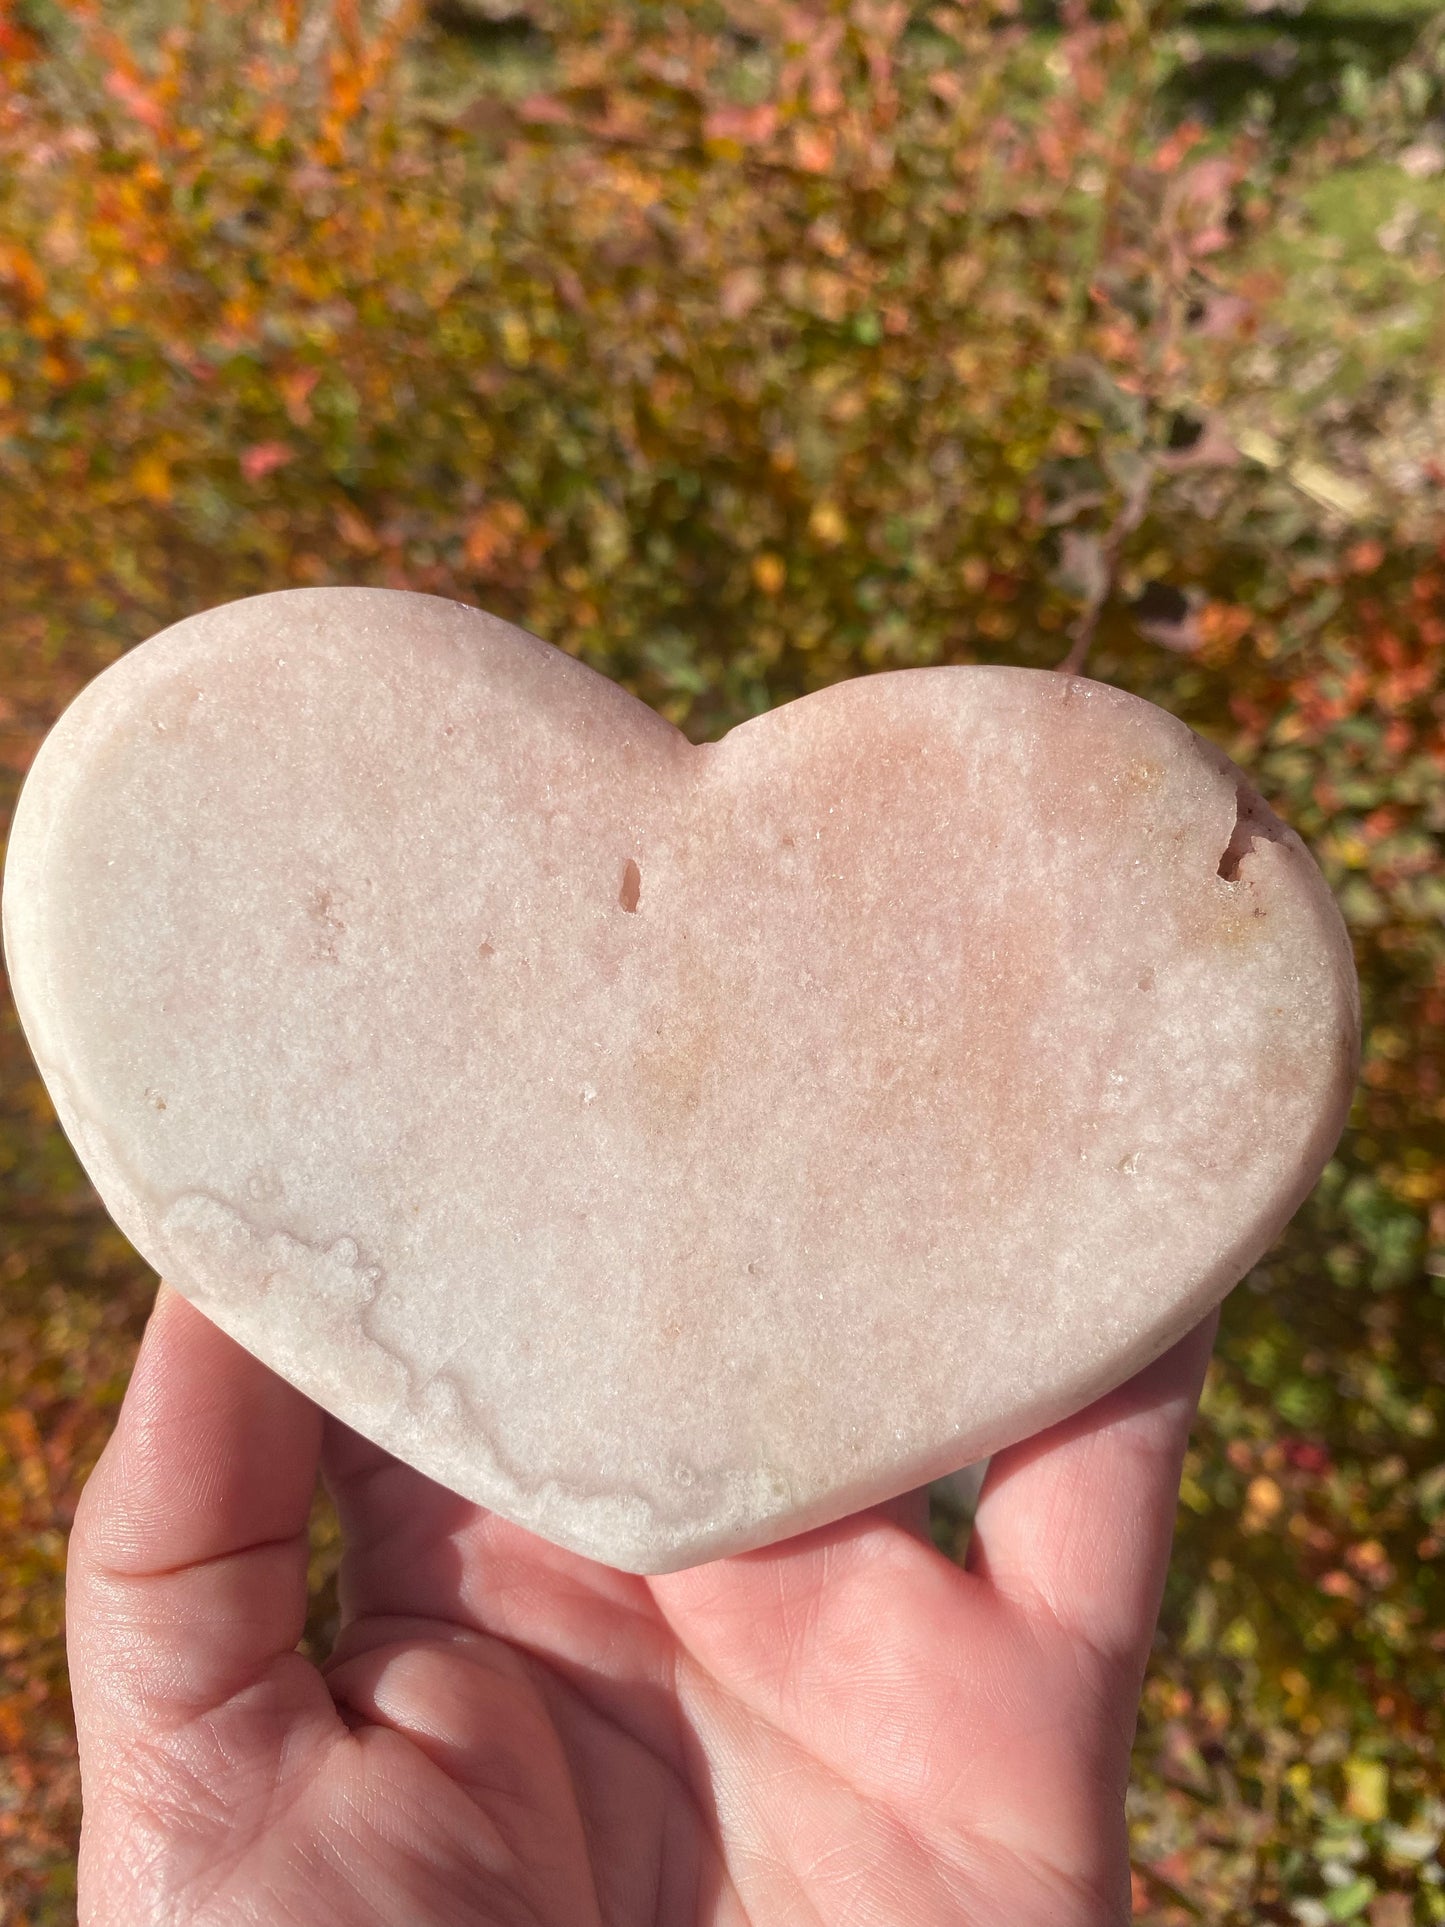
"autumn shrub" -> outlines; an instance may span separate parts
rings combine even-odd
[[[1179,1554],[1140,1741],[1136,1816],[1140,1917],[1250,1923],[1413,1896],[1421,1919],[1445,1919],[1444,1891],[1420,1874],[1445,1823],[1437,1761],[1444,1654],[1441,1280],[1445,1275],[1445,899],[1436,850],[1445,812],[1445,527],[1426,425],[1438,408],[1440,204],[1423,181],[1404,248],[1376,248],[1363,283],[1311,213],[1349,171],[1376,164],[1439,64],[1431,41],[1308,151],[1283,155],[1258,126],[1227,135],[1161,111],[1169,38],[1149,7],[1071,8],[1046,32],[1002,4],[752,0],[687,8],[566,0],[533,9],[548,53],[537,85],[479,85],[455,102],[424,86],[425,29],[406,7],[217,4],[121,16],[88,0],[0,10],[0,748],[12,787],[60,705],[115,654],[191,609],[286,583],[371,582],[461,597],[513,617],[627,685],[696,737],[843,676],[933,662],[1070,660],[1166,705],[1226,745],[1317,848],[1358,939],[1369,1038],[1361,1096],[1347,1141],[1293,1232],[1234,1298],[1186,1483]],[[59,1641],[63,1530],[121,1390],[149,1281],[79,1177],[7,1016],[0,1109],[3,1536],[0,1833],[11,1863],[0,1920],[61,1921],[76,1796]]]

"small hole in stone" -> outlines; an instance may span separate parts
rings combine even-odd
[[[640,903],[641,881],[640,870],[635,860],[630,857],[625,863],[619,897],[620,906],[625,912],[636,913]]]
[[[1155,985],[1155,973],[1152,967],[1147,967],[1140,972],[1137,981],[1137,988],[1142,991],[1151,991]]]

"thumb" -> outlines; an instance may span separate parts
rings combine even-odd
[[[141,1760],[150,1784],[173,1773],[178,1785],[161,1789],[174,1802],[182,1780],[225,1802],[228,1780],[277,1760],[299,1723],[313,1722],[318,1736],[338,1719],[323,1681],[295,1649],[306,1618],[307,1521],[315,1483],[322,1422],[319,1410],[219,1330],[181,1296],[162,1284],[113,1435],[82,1495],[70,1543],[67,1573],[67,1640],[91,1838]]]

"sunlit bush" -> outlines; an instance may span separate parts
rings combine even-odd
[[[0,10],[0,752],[13,784],[63,700],[123,648],[193,608],[285,583],[376,581],[480,601],[617,677],[697,736],[841,676],[931,662],[1075,660],[1176,710],[1236,753],[1319,851],[1358,939],[1370,1039],[1355,1127],[1295,1231],[1234,1300],[1185,1494],[1183,1537],[1139,1754],[1140,1911],[1165,1923],[1179,1893],[1211,1922],[1278,1919],[1287,1900],[1419,1890],[1420,1919],[1445,1915],[1404,1848],[1434,1824],[1445,1623],[1440,1279],[1445,1275],[1445,715],[1440,688],[1445,602],[1436,442],[1441,198],[1422,174],[1403,244],[1359,272],[1310,211],[1402,135],[1398,102],[1436,84],[1433,43],[1309,151],[1283,160],[1258,128],[1228,138],[1159,112],[1167,40],[1147,9],[1076,12],[1045,32],[1001,4],[546,5],[536,84],[476,86],[460,105],[425,87],[415,21],[403,10],[226,4],[127,38],[92,0]],[[117,1397],[148,1284],[78,1178],[8,1018],[0,1112],[0,1274],[6,1284],[1,1596],[16,1625],[0,1661],[0,1822],[19,1919],[65,1919],[62,1866],[75,1807],[58,1644],[62,1530]]]

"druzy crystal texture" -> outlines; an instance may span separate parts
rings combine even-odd
[[[234,1337],[331,1412],[434,1478],[563,1545],[634,1571],[663,1571],[778,1539],[954,1469],[1074,1410],[1150,1360],[1218,1301],[1271,1242],[1311,1186],[1341,1129],[1357,1064],[1358,992],[1343,924],[1312,858],[1222,754],[1158,708],[1082,677],[991,666],[913,669],[836,684],[696,746],[625,691],[538,639],[463,605],[396,591],[316,588],[263,596],[199,614],[128,653],[78,696],[46,741],[26,783],[11,837],[3,902],[6,954],[24,1027],[67,1133],[115,1220],[149,1262]]]

